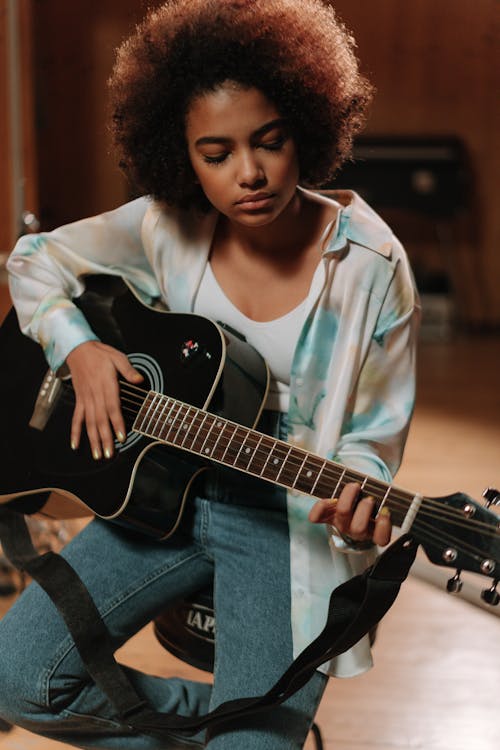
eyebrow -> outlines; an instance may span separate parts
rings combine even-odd
[[[278,118],[265,124],[252,133],[251,138],[253,139],[261,137],[275,128],[284,126],[286,122],[285,118]],[[198,146],[206,144],[232,143],[233,139],[226,136],[205,136],[196,140],[195,145]]]

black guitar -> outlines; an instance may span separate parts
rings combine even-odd
[[[114,458],[95,462],[85,438],[77,452],[70,449],[69,433],[74,401],[70,379],[48,370],[40,347],[21,334],[13,309],[0,330],[1,373],[4,430],[0,438],[0,503],[9,503],[28,513],[43,507],[51,491],[81,504],[100,517],[134,527],[157,538],[167,538],[177,529],[191,485],[197,475],[215,462],[314,497],[334,497],[347,482],[360,481],[362,490],[390,509],[393,523],[414,536],[434,564],[475,572],[493,579],[493,585],[482,594],[491,605],[500,600],[495,587],[500,576],[500,517],[462,493],[440,498],[427,498],[357,472],[254,430],[264,403],[268,385],[268,369],[259,354],[231,329],[196,315],[164,312],[142,305],[120,278],[93,277],[77,302],[100,339],[126,353],[145,379],[141,387],[121,382],[121,403],[129,434],[124,444],[117,444]],[[499,492],[487,491],[487,504],[499,501]],[[459,585],[457,575],[449,583],[450,591]]]

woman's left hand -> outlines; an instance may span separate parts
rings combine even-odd
[[[371,496],[364,497],[358,501],[361,486],[357,483],[349,483],[343,489],[338,498],[320,500],[315,503],[309,514],[309,520],[314,523],[324,523],[332,525],[342,534],[357,542],[364,542],[371,541],[378,546],[386,546],[391,539],[392,527],[389,510],[384,506],[374,517],[375,501]]]

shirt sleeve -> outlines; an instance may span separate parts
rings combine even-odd
[[[147,297],[157,296],[158,289],[151,269],[145,256],[141,239],[141,227],[150,202],[144,198],[139,198],[112,211],[63,226],[51,232],[20,237],[7,263],[10,291],[18,316],[21,330],[41,345],[50,367],[55,371],[61,366],[70,352],[82,342],[98,339],[81,312],[72,300],[84,292],[84,276],[104,273],[125,276]]]
[[[352,407],[347,415],[334,459],[364,474],[390,482],[400,465],[414,407],[416,384],[416,352],[418,328],[420,319],[420,306],[410,269],[405,261],[400,261],[386,293],[351,400]]]
[[[393,276],[379,314],[351,401],[352,407],[346,418],[333,460],[366,475],[391,483],[401,463],[415,402],[416,378],[416,352],[418,331],[420,319],[420,306],[411,271],[405,261],[400,261]],[[353,547],[346,543],[332,530],[331,541],[338,550],[353,551]]]

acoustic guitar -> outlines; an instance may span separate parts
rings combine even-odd
[[[377,507],[388,506],[394,524],[417,539],[432,563],[458,570],[447,585],[450,592],[460,588],[459,570],[467,570],[492,579],[492,585],[481,594],[487,603],[498,604],[500,597],[496,589],[500,573],[500,517],[487,507],[500,502],[500,492],[490,489],[485,492],[486,508],[461,492],[433,499],[379,480],[255,430],[268,391],[268,369],[262,358],[239,334],[228,327],[194,314],[170,313],[143,304],[119,277],[90,277],[85,293],[76,302],[101,340],[125,352],[132,363],[145,377],[141,385],[120,382],[121,403],[127,427],[127,438],[111,459],[93,460],[86,437],[77,451],[71,450],[69,438],[74,399],[69,374],[48,370],[41,348],[20,332],[15,311],[11,310],[0,330],[1,369],[0,374],[4,428],[0,436],[0,501],[29,514],[43,508],[53,492],[105,519],[134,528],[161,540],[170,537],[178,527],[192,484],[199,473],[216,463],[312,497],[335,497],[347,482],[360,482],[363,493],[374,496]]]

